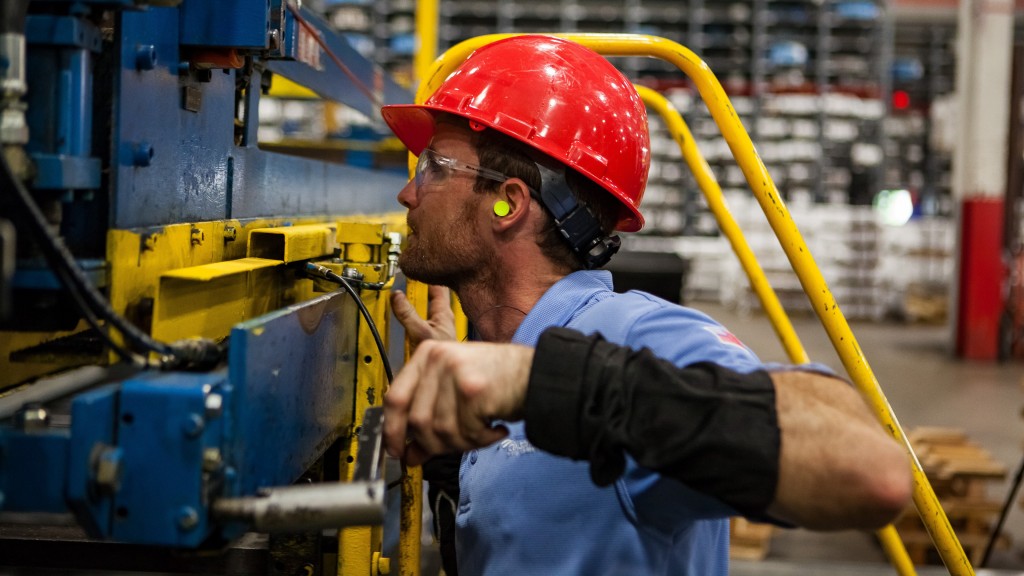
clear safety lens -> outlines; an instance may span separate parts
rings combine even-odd
[[[456,159],[444,156],[431,149],[427,148],[422,151],[418,158],[414,176],[415,183],[417,187],[439,184],[447,180],[453,172],[463,172],[502,183],[510,178],[504,174],[490,169],[460,161]]]

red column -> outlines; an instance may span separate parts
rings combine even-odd
[[[998,356],[999,336],[999,319],[1003,309],[1002,285],[1004,277],[1004,264],[1002,258],[1003,213],[1004,203],[1001,198],[983,197],[963,199],[961,207],[961,231],[959,289],[959,299],[956,338],[957,355],[967,359],[986,360],[996,360]]]

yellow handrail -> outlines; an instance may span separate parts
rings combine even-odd
[[[720,187],[710,167],[701,153],[686,123],[676,108],[659,92],[644,86],[636,85],[637,92],[648,107],[661,115],[671,136],[678,146],[722,232],[731,244],[751,285],[792,363],[806,363],[810,360],[784,309],[726,204]],[[890,524],[875,532],[890,561],[901,576],[912,576],[916,574],[913,564],[894,526]]]
[[[913,464],[914,502],[925,526],[950,574],[958,576],[975,573],[940,504],[938,499],[848,325],[768,172],[720,83],[705,62],[684,46],[664,38],[635,34],[578,34],[553,34],[580,43],[602,54],[612,56],[646,56],[657,57],[674,64],[692,80],[720,130],[766,216],[850,377],[887,431],[905,447]],[[438,58],[421,80],[415,101],[422,103],[471,52],[479,47],[516,34],[491,34],[470,39],[451,48]]]
[[[763,307],[791,362],[798,363],[809,363],[809,358],[778,298],[766,277],[753,252],[746,241],[739,226],[727,208],[721,189],[710,167],[701,153],[687,125],[681,115],[665,97],[653,89],[638,85],[636,89],[647,106],[661,115],[672,138],[678,145],[684,160],[692,173],[720,229],[729,242]]]

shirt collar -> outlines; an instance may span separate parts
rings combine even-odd
[[[548,289],[533,307],[516,331],[512,339],[512,343],[534,345],[543,331],[551,326],[565,326],[598,294],[613,291],[612,274],[606,270],[580,270],[572,273],[562,278]]]

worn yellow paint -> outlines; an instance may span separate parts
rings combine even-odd
[[[381,354],[366,323],[360,321],[358,339],[359,358],[357,362],[354,427],[350,436],[349,445],[341,454],[342,480],[350,481],[354,472],[353,465],[358,451],[358,432],[367,408],[381,405],[386,387],[386,375]],[[381,527],[343,528],[339,533],[338,576],[376,576],[382,550],[383,533]],[[389,298],[392,282],[388,282],[382,290],[361,290],[360,297],[371,316],[385,345],[388,341],[390,313]],[[333,262],[320,264],[330,267],[338,274],[344,266],[351,266],[362,272],[368,282],[383,282],[381,263],[368,263]]]
[[[0,332],[0,382],[0,390],[64,369],[86,364],[95,364],[95,358],[83,358],[79,356],[65,357],[36,358],[32,361],[12,362],[10,358],[12,353],[34,347],[50,341],[60,339],[88,329],[88,325],[83,319],[73,330],[50,333],[46,332]]]
[[[677,144],[685,161],[693,174],[720,229],[729,241],[779,339],[791,362],[804,363],[810,360],[785,311],[726,204],[720,187],[710,167],[700,152],[692,135],[682,116],[668,100],[658,92],[643,86],[635,86],[647,106],[661,115],[670,133]],[[915,574],[913,564],[894,526],[888,525],[876,532],[890,561],[900,574],[904,576]]]
[[[335,247],[335,224],[307,224],[301,225],[254,229],[249,233],[248,256],[278,260],[288,263],[331,255]]]
[[[399,557],[400,576],[419,576],[420,572],[419,560],[421,551],[422,516],[423,512],[422,491],[422,468],[418,466],[407,466],[402,486],[400,520]],[[407,284],[406,295],[417,313],[423,318],[427,318],[428,302],[427,284],[410,280]],[[405,349],[406,360],[413,351],[407,338]]]
[[[912,461],[915,505],[948,571],[955,575],[973,575],[974,571],[949,521],[906,436],[848,325],[767,170],[722,86],[705,62],[686,47],[665,38],[636,34],[591,34],[569,33],[555,35],[580,43],[606,56],[646,56],[660,58],[677,66],[692,80],[727,143],[765,214],[851,379],[855,384],[886,430],[905,447]],[[476,48],[516,34],[492,34],[469,39],[454,46],[440,56],[423,76],[415,101],[421,104]]]

